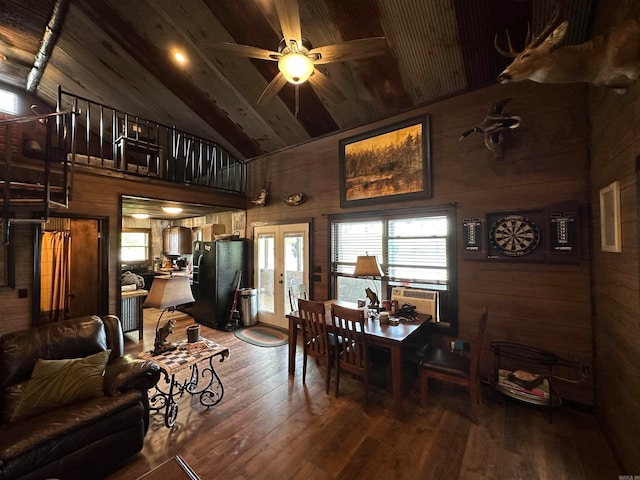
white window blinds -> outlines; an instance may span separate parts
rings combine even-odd
[[[446,215],[402,218],[385,218],[378,220],[350,221],[333,221],[331,225],[331,260],[333,273],[351,275],[358,255],[375,255],[391,281],[445,284],[448,279],[447,238],[448,224]]]

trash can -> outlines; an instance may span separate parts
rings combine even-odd
[[[257,289],[249,288],[244,288],[240,290],[241,303],[240,307],[243,323],[244,327],[254,325],[257,323],[258,304]]]

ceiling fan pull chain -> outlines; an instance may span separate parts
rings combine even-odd
[[[299,110],[299,85],[295,85],[295,117],[297,118]]]

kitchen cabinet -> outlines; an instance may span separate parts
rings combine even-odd
[[[222,235],[226,233],[226,229],[224,224],[207,224],[202,227],[202,241],[212,241],[216,240],[216,235]]]
[[[192,239],[191,228],[175,226],[166,228],[163,231],[163,254],[169,256],[178,256],[192,253]]]

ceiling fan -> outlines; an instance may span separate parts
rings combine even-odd
[[[275,0],[276,10],[283,35],[276,52],[251,46],[225,42],[211,45],[215,48],[229,53],[257,59],[277,61],[279,71],[264,90],[257,103],[266,104],[288,83],[296,85],[296,112],[297,114],[298,86],[308,80],[312,87],[332,101],[337,102],[343,101],[346,97],[316,66],[333,62],[355,60],[384,53],[386,46],[385,37],[375,37],[353,40],[314,48],[302,37],[298,1],[294,0]]]

